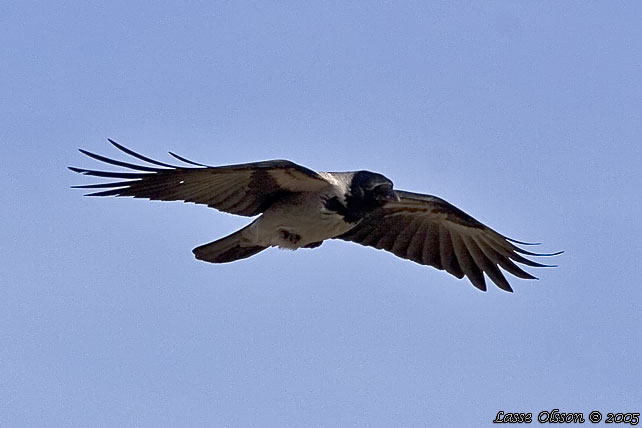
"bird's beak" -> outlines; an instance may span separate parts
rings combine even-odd
[[[390,190],[381,195],[380,196],[380,200],[386,202],[399,202],[400,200],[399,196],[397,194],[394,190],[390,189]]]

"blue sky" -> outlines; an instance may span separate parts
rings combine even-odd
[[[636,2],[324,2],[313,6],[297,2],[23,2],[0,4],[0,154],[3,158],[0,263],[0,427],[404,427],[489,425],[498,411],[538,412],[557,408],[567,412],[641,412],[642,294],[640,287],[642,151],[642,6]],[[520,240],[543,242],[542,251],[567,251],[555,259],[560,268],[533,271],[540,281],[512,280],[513,295],[492,287],[486,294],[442,272],[353,244],[329,241],[315,251],[267,251],[237,264],[211,265],[194,260],[190,249],[240,228],[247,220],[193,205],[110,198],[88,199],[68,186],[91,182],[66,170],[66,166],[98,166],[75,150],[80,147],[107,155],[117,155],[107,138],[164,161],[169,150],[212,165],[285,157],[317,170],[370,169],[391,177],[397,188],[441,196],[500,232]]]

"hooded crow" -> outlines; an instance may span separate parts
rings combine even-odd
[[[227,213],[257,218],[244,228],[226,237],[193,249],[197,259],[213,263],[226,263],[250,257],[269,247],[291,249],[319,247],[325,239],[340,239],[388,251],[402,258],[443,270],[461,279],[465,276],[480,290],[486,291],[485,273],[501,290],[513,291],[499,267],[519,278],[537,279],[516,265],[515,262],[533,267],[548,267],[523,256],[552,256],[562,253],[540,254],[524,250],[514,244],[533,245],[505,237],[444,200],[434,196],[395,190],[392,181],[383,175],[368,171],[340,172],[317,172],[287,160],[273,160],[225,166],[210,166],[192,161],[170,152],[172,156],[187,166],[178,166],[156,161],[109,140],[118,149],[148,165],[133,164],[109,158],[80,149],[82,153],[98,161],[128,169],[128,172],[114,172],[68,167],[79,174],[117,180],[96,184],[72,186],[76,188],[100,189],[86,196],[128,196],[153,200],[190,202],[205,205]]]

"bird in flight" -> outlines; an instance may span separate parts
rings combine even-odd
[[[526,251],[515,244],[532,245],[503,236],[441,198],[394,189],[392,181],[381,174],[368,171],[338,172],[317,172],[287,160],[273,160],[225,166],[210,166],[192,161],[170,152],[173,157],[186,165],[178,166],[156,161],[109,140],[115,148],[147,164],[143,165],[116,160],[80,149],[82,153],[96,160],[130,170],[124,173],[69,167],[72,171],[85,175],[117,180],[73,187],[98,190],[86,196],[128,196],[153,200],[190,202],[209,206],[223,212],[257,218],[248,225],[226,237],[197,247],[193,251],[197,259],[213,263],[226,263],[250,257],[270,247],[289,249],[316,248],[328,239],[339,239],[388,251],[402,258],[443,270],[461,279],[466,276],[475,287],[486,292],[485,275],[503,290],[511,292],[512,288],[499,267],[521,279],[537,279],[514,263],[535,267],[551,267],[529,259],[524,256],[553,256],[561,253],[542,254]]]

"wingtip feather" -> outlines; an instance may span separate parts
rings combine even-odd
[[[158,161],[142,155],[118,143],[113,140],[108,138],[108,141],[114,146],[121,151],[131,156],[148,163],[160,166],[174,169],[179,168],[177,166]]]
[[[521,241],[506,237],[507,240],[513,243],[519,244],[522,245],[533,246],[542,245],[539,242],[535,243]]]
[[[192,161],[174,153],[170,151],[168,153],[175,158],[185,163],[197,166],[204,167],[208,167],[208,165],[207,165],[193,161]]]

